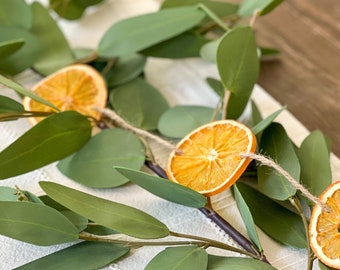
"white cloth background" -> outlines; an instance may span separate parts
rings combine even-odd
[[[71,187],[138,208],[156,217],[166,224],[173,231],[198,235],[208,237],[234,245],[236,244],[214,224],[197,210],[171,203],[154,196],[134,185],[128,185],[115,189],[103,190],[86,188],[65,177],[56,168],[54,163],[39,170],[1,181],[0,185],[13,187],[14,185],[41,194],[38,182],[42,180],[54,181]],[[146,67],[146,78],[162,92],[171,105],[180,104],[191,104],[215,106],[217,98],[205,82],[207,76],[219,78],[215,65],[207,63],[199,59],[176,60],[150,59]],[[76,22],[60,21],[60,25],[63,29],[72,47],[96,47],[100,38],[108,27],[117,20],[134,15],[157,10],[160,1],[150,0],[109,0],[91,11],[82,19]],[[47,247],[40,247],[20,242],[0,235],[0,270],[9,270],[62,248],[70,244]],[[306,251],[284,247],[272,240],[259,230],[259,234],[268,260],[276,267],[281,270],[305,269],[307,256]],[[246,232],[235,204],[228,190],[217,196],[213,197],[214,209],[230,223],[246,235]],[[139,249],[130,256],[119,262],[105,268],[105,269],[128,270],[136,270],[143,269],[153,256],[163,249],[162,247],[149,247]],[[29,129],[31,125],[24,119],[16,121],[0,123],[0,151]],[[309,132],[286,110],[277,118],[278,122],[282,123],[293,140],[298,146]],[[259,107],[263,115],[266,116],[282,107],[260,87],[256,85],[252,97]],[[15,79],[28,88],[38,81],[41,77],[29,71],[21,74]],[[340,161],[332,154],[333,180],[340,179]],[[12,91],[0,85],[0,93],[13,97],[18,98]],[[208,249],[215,254],[238,255],[231,253]],[[45,4],[48,1],[39,1]]]

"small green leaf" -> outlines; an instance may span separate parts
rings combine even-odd
[[[22,104],[8,97],[0,95],[0,113],[15,112],[23,112],[24,110],[24,108]]]
[[[31,32],[37,35],[41,42],[43,47],[33,66],[35,70],[44,75],[48,75],[73,62],[74,58],[72,51],[67,41],[59,27],[56,22],[51,16],[48,10],[38,2],[34,2],[31,7],[32,7],[33,20]]]
[[[11,75],[15,75],[25,70],[33,65],[37,58],[38,58],[43,47],[38,37],[26,29],[14,26],[0,26],[0,42],[9,41],[19,39],[23,39],[25,43],[20,49],[4,58],[0,58],[0,72]]]
[[[251,117],[252,115],[251,120],[253,128],[255,126],[263,120],[262,116],[258,107],[254,101],[252,99],[251,104],[251,113],[252,111]],[[260,141],[259,139],[258,141]]]
[[[231,93],[228,104],[227,113],[227,118],[237,119],[242,113],[248,101],[253,88],[257,80],[259,72],[259,61],[257,53],[257,47],[252,27],[246,26],[244,27],[237,27],[225,34],[219,44],[217,52],[217,63],[218,69],[222,82],[226,89],[230,91]]]
[[[324,136],[320,130],[316,130],[312,132],[305,138],[297,152],[301,166],[301,181],[308,189],[313,195],[318,196],[331,184],[332,180],[332,175],[329,156],[328,148],[326,140]]]
[[[29,30],[31,26],[31,22],[32,18],[31,11],[26,1],[20,0],[1,0],[0,3],[0,26],[14,26],[22,28]]]
[[[282,0],[243,0],[242,3],[239,8],[238,12],[239,16],[244,17],[248,17],[253,15],[255,11],[259,11],[261,16],[266,14],[273,10],[276,7],[284,1]]]
[[[119,232],[133,237],[142,238],[161,238],[169,235],[169,231],[165,224],[144,212],[140,210],[122,204],[107,200],[73,189],[51,182],[40,182],[41,187],[51,198],[73,211],[99,224]]]
[[[286,109],[286,107],[283,107],[270,115],[254,126],[252,127],[252,131],[254,135],[256,135],[263,131],[263,130],[269,126],[282,111]]]
[[[248,234],[250,238],[256,245],[258,250],[261,252],[263,251],[258,235],[254,221],[251,213],[247,205],[237,187],[236,183],[233,187],[234,194],[237,205],[241,215],[242,219],[245,224]]]
[[[165,58],[176,59],[194,57],[200,57],[200,51],[203,45],[206,44],[209,40],[202,36],[190,31],[188,31],[179,35],[159,43],[140,52],[144,55],[161,58]]]
[[[162,10],[154,13],[145,14],[129,18],[118,22],[111,26],[106,32],[100,41],[98,48],[99,55],[103,57],[111,57],[120,56],[142,50],[187,31],[196,25],[205,17],[205,13],[201,10],[195,7],[181,7],[177,8],[174,8]]]
[[[131,124],[139,128],[149,130],[153,130],[157,129],[157,125],[160,117],[169,107],[169,106],[166,100],[159,91],[142,78],[137,78],[111,91],[109,98],[110,100],[110,104],[119,115]]]
[[[250,258],[236,257],[226,257],[211,255],[209,255],[208,260],[208,266],[207,270],[224,270],[228,269],[237,270],[276,270],[276,268],[267,263],[263,262],[262,261]]]
[[[35,94],[31,91],[26,89],[17,83],[5,77],[0,74],[0,83],[4,85],[22,95],[27,96],[38,102],[39,102],[54,109],[54,110],[59,111],[59,109],[49,102],[43,99]]]
[[[140,169],[144,163],[145,159],[144,147],[136,135],[129,131],[117,128],[113,129],[107,129],[92,137],[86,145],[75,154],[59,162],[57,166],[62,173],[72,179],[84,185],[92,187],[101,188],[114,187],[119,186],[128,182],[128,180],[116,171],[113,167],[116,166],[122,166],[134,169]]]
[[[190,270],[205,270],[207,266],[208,260],[208,256],[207,252],[203,249],[196,246],[181,246],[179,247],[168,247],[153,258],[146,267],[145,270],[160,270],[158,269],[167,270],[181,269]]]
[[[146,61],[146,57],[140,54],[133,53],[135,54],[126,55],[119,58],[117,64],[116,62],[114,66],[105,76],[109,89],[117,86],[128,82],[136,78],[142,74]]]
[[[171,108],[162,114],[158,123],[158,129],[160,133],[166,136],[173,138],[181,138],[183,137],[196,128],[213,120],[214,109],[207,107],[203,106],[187,105],[179,105]]]
[[[295,179],[299,182],[300,176],[300,165],[294,147],[283,126],[278,123],[273,123],[268,127],[267,127],[263,133],[260,145],[260,149],[275,161]],[[275,171],[271,168],[264,166],[258,166],[258,182],[260,191],[273,199],[281,200],[285,200],[295,195],[296,189],[285,177]]]
[[[18,201],[18,196],[16,194],[16,189],[9,187],[5,186],[1,186],[0,189],[0,201]]]
[[[214,40],[207,43],[202,46],[200,51],[200,55],[202,59],[208,62],[216,63],[217,61],[217,53],[218,47],[220,43],[221,39],[220,38],[215,40]]]
[[[125,246],[110,243],[90,242],[82,242],[43,257],[15,269],[16,270],[34,270],[38,269],[51,270],[79,269],[86,270],[98,269],[104,267],[120,258],[129,252],[129,248]]]
[[[78,214],[73,212],[73,211],[68,210],[64,210],[59,212],[64,215],[78,230],[79,233],[87,228],[88,220],[88,219]]]
[[[4,41],[0,42],[0,58],[3,58],[19,50],[25,44],[25,40],[21,38],[17,38],[17,39],[6,41]]]
[[[78,239],[78,231],[70,221],[56,210],[41,204],[26,202],[21,202],[5,201],[0,203],[0,234],[14,239],[37,245],[46,246],[75,241]]]
[[[207,201],[206,197],[197,192],[182,185],[170,181],[166,179],[151,175],[143,172],[120,167],[114,167],[117,171],[126,177],[132,182],[136,184],[150,192],[155,195],[159,197],[167,200],[173,202],[186,206],[197,208],[203,207],[206,205]]]
[[[103,226],[97,224],[93,224],[89,223],[87,227],[84,231],[92,234],[99,235],[108,235],[117,234],[117,232],[113,230]]]
[[[40,122],[25,133],[0,153],[0,179],[4,179],[25,173],[36,169],[65,157],[80,149],[90,138],[92,129],[90,121],[82,115],[74,111],[68,111],[52,115]]]
[[[273,239],[278,241],[283,244],[299,248],[306,248],[307,246],[306,236],[304,227],[300,217],[286,208],[280,205],[261,193],[252,188],[244,183],[238,182],[237,186],[252,214],[254,220],[257,226]]]

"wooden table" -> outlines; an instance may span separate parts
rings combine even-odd
[[[255,25],[257,38],[260,45],[279,49],[281,53],[277,60],[263,62],[259,79],[259,84],[278,101],[282,104],[288,106],[288,110],[306,126],[310,131],[319,129],[332,139],[332,151],[340,157],[340,34],[340,0],[286,0],[271,13],[257,19]]]

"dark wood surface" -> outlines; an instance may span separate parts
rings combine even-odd
[[[255,23],[256,36],[260,45],[278,48],[281,52],[277,60],[262,63],[259,84],[278,101],[282,104],[287,105],[288,110],[311,131],[318,128],[332,139],[332,150],[339,158],[340,154],[340,25],[340,0],[287,0],[269,14],[258,18]]]

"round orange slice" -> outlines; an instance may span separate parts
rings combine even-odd
[[[248,158],[241,158],[240,153],[253,153],[256,148],[256,138],[248,127],[236,121],[230,120],[220,120],[202,126],[190,133],[178,143],[175,150],[170,154],[166,170],[168,178],[172,181],[179,183],[207,196],[211,196],[221,192],[229,187],[236,182],[252,160]]]
[[[315,205],[312,210],[309,227],[309,235],[310,245],[317,258],[326,265],[333,268],[340,269],[340,180],[333,183],[319,196],[320,201],[328,206],[330,209],[326,209],[319,205]]]
[[[33,85],[32,91],[39,96],[53,104],[62,111],[70,110],[74,110],[84,115],[92,117],[98,120],[100,117],[100,113],[93,109],[96,107],[103,108],[106,106],[107,98],[107,91],[105,82],[103,78],[95,69],[88,65],[82,64],[68,66],[50,75],[42,80],[34,86]],[[49,112],[53,111],[51,108],[28,97],[24,97],[23,104],[26,111]],[[27,119],[33,124],[35,124],[44,118],[38,117],[31,117]]]

